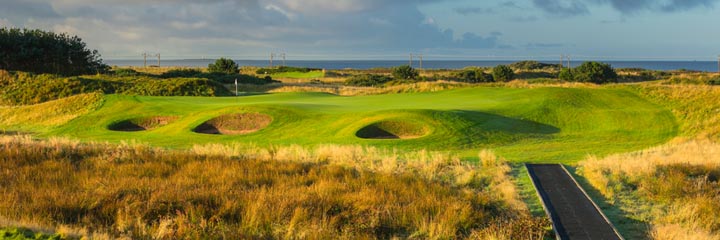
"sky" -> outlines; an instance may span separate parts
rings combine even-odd
[[[647,59],[684,60],[715,60],[720,52],[720,0],[203,0],[0,0],[0,27],[17,27],[34,28],[80,36],[93,49],[99,50],[105,59],[140,59],[143,52],[158,53],[165,59],[185,59],[230,57],[236,59],[266,59],[270,53],[285,53],[288,59],[406,59],[410,53],[421,54],[427,59],[489,60],[516,59],[558,59],[561,53],[577,59],[640,60]]]

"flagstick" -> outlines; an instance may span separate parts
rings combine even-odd
[[[238,90],[238,86],[237,77],[235,80],[236,94],[236,96],[239,96]]]

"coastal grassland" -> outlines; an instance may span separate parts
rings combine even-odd
[[[647,236],[636,236],[657,239],[720,239],[720,219],[716,214],[720,209],[720,195],[717,191],[720,187],[720,146],[715,142],[707,140],[694,140],[687,142],[678,142],[627,154],[612,155],[605,158],[589,157],[578,164],[578,172],[587,179],[589,183],[611,202],[627,214],[629,218],[650,224]]]
[[[578,173],[610,204],[616,207],[627,218],[648,225],[636,227],[633,238],[670,239],[720,239],[720,222],[715,213],[720,211],[720,197],[718,193],[720,173],[720,148],[718,144],[720,129],[720,88],[706,85],[669,84],[642,84],[629,86],[640,95],[671,110],[678,120],[679,128],[679,137],[663,145],[634,152],[612,155],[606,157],[590,156],[578,163]]]
[[[485,239],[544,239],[549,224],[546,220],[529,216],[508,176],[510,169],[505,161],[489,151],[479,152],[477,163],[468,163],[453,155],[423,151],[400,153],[377,148],[352,145],[326,145],[307,147],[297,145],[268,148],[235,144],[231,145],[217,144],[196,145],[186,150],[167,150],[140,144],[108,144],[86,143],[64,139],[35,140],[26,136],[0,137],[1,168],[14,170],[0,172],[0,220],[5,226],[30,228],[36,231],[53,233],[62,238],[85,237],[96,239],[114,238],[167,239],[190,238],[309,238],[313,239],[360,238],[424,238],[437,239],[460,238]]]

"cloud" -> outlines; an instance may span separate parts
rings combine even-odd
[[[664,12],[668,13],[684,11],[700,8],[712,8],[719,0],[533,0],[533,5],[539,9],[553,16],[568,17],[572,16],[585,15],[591,13],[587,4],[602,5],[609,5],[614,9],[624,14],[632,14],[643,11],[658,12]],[[513,4],[515,2],[508,2]]]
[[[635,0],[631,1],[623,0],[594,0],[598,2],[610,4],[615,9],[625,14],[630,14],[645,10],[651,11],[674,12],[690,10],[695,8],[704,7],[708,8],[713,7],[717,0]]]
[[[391,54],[438,49],[472,48],[485,49],[502,47],[500,34],[483,35],[475,33],[467,33],[457,36],[452,29],[441,28],[435,17],[421,13],[418,7],[423,4],[447,0],[304,0],[210,0],[201,2],[189,0],[162,0],[152,1],[130,0],[120,1],[100,0],[31,0],[29,3],[13,3],[9,8],[0,8],[0,13],[16,11],[23,12],[16,18],[9,18],[1,14],[10,23],[19,26],[65,32],[83,37],[90,47],[99,49],[108,58],[136,57],[143,51],[162,52],[163,56],[192,57],[212,55],[241,56],[248,58],[260,58],[277,49],[282,49],[290,54],[294,52],[334,55],[349,53],[378,54]]]
[[[483,14],[493,14],[497,12],[494,9],[490,8],[470,7],[463,7],[459,8],[452,9],[457,13],[462,15],[466,15]]]
[[[590,13],[585,3],[584,3],[579,0],[533,0],[534,6],[552,15],[565,17],[589,14]]]

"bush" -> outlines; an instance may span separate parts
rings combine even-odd
[[[109,68],[107,65],[103,64],[98,51],[86,48],[86,44],[78,36],[72,36],[39,30],[35,30],[14,28],[0,28],[0,69],[15,71],[23,71],[37,73],[50,73],[68,76],[73,75],[92,74],[106,72]]]
[[[396,79],[415,79],[419,77],[419,75],[418,71],[413,68],[412,67],[407,65],[403,65],[403,66],[394,67],[392,70],[392,76]]]
[[[475,69],[467,69],[463,70],[460,72],[456,73],[455,77],[460,81],[463,82],[473,83],[490,82],[494,82],[494,80],[493,76],[484,72],[483,69],[477,68]]]
[[[509,65],[511,68],[521,70],[536,70],[552,68],[558,68],[561,66],[558,64],[551,64],[543,63],[536,61],[519,61],[521,62],[516,62]]]
[[[132,69],[126,68],[120,68],[112,71],[110,72],[113,74],[117,76],[137,76],[139,73],[136,71]]]
[[[560,80],[569,81],[574,81],[572,70],[568,68],[564,68],[562,69],[561,69],[558,75],[558,77]]]
[[[160,77],[165,78],[190,77],[197,77],[203,73],[199,70],[195,69],[174,69],[165,72],[160,75]]]
[[[315,68],[297,67],[283,66],[279,66],[281,67],[273,68],[261,68],[257,70],[256,69],[256,74],[272,74],[288,72],[299,72],[306,73],[312,71],[319,71],[323,69]]]
[[[391,81],[392,81],[392,78],[384,75],[368,74],[362,74],[364,75],[359,75],[353,76],[349,78],[345,81],[345,85],[352,86],[379,86]]]
[[[495,67],[494,67],[492,71],[492,75],[495,81],[501,81],[506,82],[511,80],[514,79],[514,71],[509,67],[505,65],[499,65]]]
[[[614,82],[617,82],[618,76],[614,69],[608,64],[597,62],[585,62],[572,70],[573,80],[579,82],[589,82],[598,84]]]
[[[238,73],[238,68],[239,68],[238,64],[234,61],[230,59],[222,58],[216,60],[214,64],[209,64],[208,67],[208,71],[212,73],[222,73],[233,74]]]

